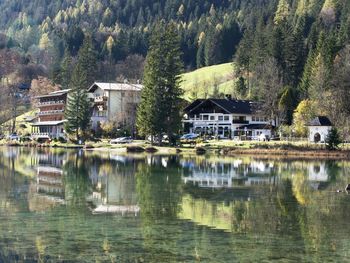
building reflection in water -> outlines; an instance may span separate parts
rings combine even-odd
[[[36,179],[35,183],[32,183],[30,187],[30,198],[29,202],[30,204],[30,210],[35,211],[43,211],[56,205],[65,204],[65,188],[63,180],[63,171],[62,167],[64,163],[66,156],[64,155],[53,154],[48,152],[42,151],[38,151],[32,158],[33,162],[36,167]]]
[[[249,159],[249,161],[245,161],[242,159],[234,159],[229,162],[224,160],[218,161],[186,159],[179,161],[184,172],[182,177],[184,184],[192,184],[202,188],[222,188],[245,187],[264,185],[276,185],[281,178],[281,174],[286,170],[290,170],[289,163],[280,163]],[[329,180],[326,162],[310,162],[305,169],[306,179],[314,189],[318,189],[318,187]],[[287,175],[293,177],[293,174]]]
[[[183,160],[180,162],[182,167],[187,171],[183,178],[184,183],[187,184],[191,183],[200,187],[207,188],[228,188],[246,186],[262,185],[276,183],[275,179],[272,175],[274,170],[273,164],[260,161],[251,161],[248,163],[244,163],[241,159],[237,159],[230,162],[215,162],[204,160],[196,163],[192,160]]]
[[[139,215],[140,209],[137,203],[137,197],[135,189],[136,180],[134,176],[136,167],[134,159],[111,155],[110,158],[87,158],[90,162],[92,159],[92,163],[86,163],[88,174],[84,174],[91,185],[92,191],[86,193],[86,202],[91,205],[92,214],[110,213],[124,215]],[[67,183],[73,184],[75,180],[65,180],[64,177],[74,176],[67,171],[64,171],[64,166],[68,159],[74,157],[74,153],[72,156],[64,155],[39,153],[33,158],[36,169],[36,180],[32,184],[30,188],[31,210],[42,211],[59,204],[67,204],[66,199],[67,199],[65,191]],[[69,188],[74,189],[74,186]]]
[[[111,154],[108,161],[106,160],[96,167],[90,172],[90,178],[94,186],[94,190],[91,197],[92,201],[96,207],[92,210],[94,214],[107,213],[126,215],[133,215],[137,216],[140,212],[140,208],[137,203],[137,197],[135,189],[136,182],[134,176],[136,167],[134,159],[121,156],[116,156]]]

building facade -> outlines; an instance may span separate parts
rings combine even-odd
[[[136,111],[137,105],[139,104],[140,100],[142,85],[138,84],[120,83],[105,83],[95,82],[88,90],[90,99],[93,105],[92,116],[91,118],[92,122],[92,128],[94,129],[98,128],[101,123],[108,121],[116,121],[122,125],[131,126],[135,125]]]
[[[314,119],[310,121],[308,125],[309,133],[309,141],[312,142],[318,143],[319,142],[325,142],[329,132],[333,126],[331,122],[327,117],[323,116],[319,116]]]
[[[56,138],[65,137],[64,130],[63,126],[65,121],[64,114],[65,109],[69,90],[63,90],[52,92],[46,95],[35,97],[38,101],[37,106],[39,110],[37,116],[36,121],[32,123],[32,137],[35,139],[49,139]]]
[[[236,100],[229,98],[224,99],[198,99],[196,100],[184,109],[185,114],[183,120],[184,128],[185,132],[215,136],[219,138],[230,138],[234,139],[239,138],[253,139],[258,137],[259,135],[264,134],[271,137],[271,130],[276,125],[275,121],[267,119],[257,109],[257,104],[251,101],[243,100]]]

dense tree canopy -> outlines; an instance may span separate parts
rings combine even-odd
[[[349,69],[349,64],[343,61],[347,59],[345,47],[350,44],[350,0],[205,0],[201,1],[189,0],[161,0],[157,1],[143,0],[81,0],[77,1],[65,0],[52,1],[44,0],[25,1],[19,0],[0,0],[0,28],[4,34],[0,36],[0,49],[8,50],[20,57],[21,65],[42,65],[44,75],[63,87],[67,87],[80,49],[87,37],[92,51],[90,63],[95,65],[89,73],[88,80],[114,81],[125,78],[136,81],[141,78],[145,58],[149,49],[151,32],[161,19],[166,23],[172,22],[176,27],[185,70],[232,61],[236,64],[235,79],[232,90],[233,96],[244,99],[251,98],[262,100],[268,97],[271,87],[258,79],[267,80],[272,73],[264,68],[269,61],[273,61],[274,67],[278,73],[278,85],[274,87],[274,105],[280,109],[275,109],[287,124],[292,123],[293,112],[300,101],[310,99],[319,103],[319,112],[331,117],[332,121],[340,110],[348,107],[343,100],[333,109],[328,101],[337,100],[339,94],[348,94],[347,85],[339,83],[339,79],[346,80],[346,73]],[[15,67],[12,72],[19,71]]]

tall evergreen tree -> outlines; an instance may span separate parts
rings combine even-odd
[[[164,133],[170,136],[180,130],[181,120],[180,112],[182,91],[180,87],[181,78],[180,75],[183,67],[181,57],[180,45],[178,35],[174,24],[169,24],[159,23],[153,33],[150,42],[150,48],[146,60],[144,76],[144,87],[141,94],[141,100],[137,114],[137,126],[138,130],[141,135],[151,135],[160,137]]]
[[[60,68],[61,66],[60,78],[60,82],[62,89],[68,89],[69,87],[70,82],[72,74],[73,65],[72,64],[72,58],[68,49],[69,48],[66,48],[64,53],[64,57],[61,63]]]
[[[78,64],[80,64],[82,70],[85,72],[86,76],[87,85],[91,85],[96,79],[97,73],[97,53],[94,47],[93,41],[91,36],[87,35],[84,39],[82,46],[80,49],[78,53]]]
[[[87,75],[85,70],[79,62],[74,69],[70,85],[72,91],[69,93],[68,100],[65,112],[65,118],[68,120],[65,124],[65,129],[68,134],[75,134],[76,139],[78,140],[86,135],[86,131],[90,125],[90,104],[88,100],[87,89]]]

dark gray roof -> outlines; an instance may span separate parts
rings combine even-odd
[[[245,100],[223,99],[200,99],[196,100],[184,109],[184,111],[189,113],[198,107],[204,104],[204,103],[211,102],[226,111],[227,113],[232,114],[252,114],[253,110],[253,102],[251,101]]]
[[[317,116],[317,117],[310,121],[308,125],[309,126],[332,126],[332,124],[330,120],[325,116]]]
[[[206,100],[204,99],[197,99],[195,100],[184,109],[184,112],[189,112],[200,104],[204,101]]]

